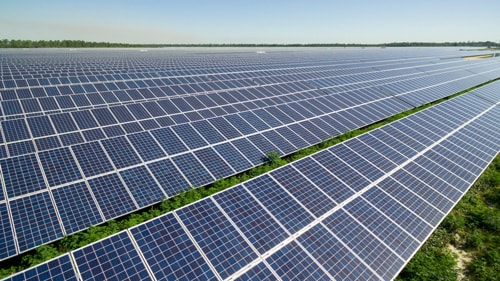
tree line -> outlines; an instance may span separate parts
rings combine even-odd
[[[0,48],[105,48],[128,47],[146,47],[150,48],[161,47],[440,47],[500,47],[500,43],[496,43],[491,41],[463,42],[397,42],[377,44],[332,43],[291,44],[136,44],[122,43],[100,42],[94,42],[79,40],[34,40],[2,39],[0,42]]]

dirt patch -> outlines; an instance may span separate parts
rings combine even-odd
[[[448,247],[452,253],[453,253],[458,257],[457,259],[458,281],[465,280],[465,278],[464,273],[466,265],[471,261],[471,257],[468,254],[468,253],[462,250],[455,248],[453,245],[449,244]]]
[[[493,54],[488,54],[486,55],[482,55],[472,56],[468,56],[462,58],[465,60],[475,60],[479,59],[492,58],[493,56]]]

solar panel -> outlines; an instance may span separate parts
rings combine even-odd
[[[493,130],[470,130],[477,126],[488,126],[498,118],[497,106],[484,103],[482,111],[459,106],[466,100],[473,104],[477,98],[472,94],[467,94],[421,112],[285,166],[174,212],[132,229],[131,232],[147,233],[147,224],[154,230],[159,222],[167,220],[172,222],[162,228],[166,236],[179,231],[185,232],[195,246],[188,255],[197,254],[201,248],[203,260],[200,264],[208,263],[203,272],[212,272],[223,279],[232,278],[281,278],[303,280],[308,278],[329,280],[333,278],[341,280],[360,279],[393,279],[401,269],[482,171],[471,167],[483,168],[495,157],[495,153],[487,154],[489,158],[471,160],[467,157],[456,152],[464,149],[460,144],[450,141],[467,130],[467,134],[486,140],[477,149],[486,150],[493,144],[499,149],[497,133]],[[365,154],[360,152],[369,149],[374,150],[365,161],[374,163],[381,157],[394,154],[385,141],[394,141],[390,134],[377,134],[389,127],[396,128],[402,124],[408,124],[408,119],[419,122],[431,132],[447,132],[441,138],[418,149],[415,154],[370,180],[365,180],[360,183],[342,179],[344,174],[363,171],[366,165],[359,161]],[[454,127],[435,127],[426,125],[421,117],[433,112],[444,115],[444,111],[461,117],[466,112],[476,112],[473,116]],[[336,190],[345,184],[359,193],[349,192],[343,197]],[[225,263],[229,257],[224,251],[240,255],[233,264]],[[405,132],[409,137],[420,136],[419,128]],[[175,263],[177,259],[171,261],[159,253],[154,256],[167,263]],[[164,266],[152,271],[160,274],[164,270]],[[447,174],[461,181],[448,181]],[[242,247],[240,251],[229,250],[236,245]],[[184,268],[190,272],[194,271],[189,263]],[[163,240],[151,239],[151,246]],[[175,216],[179,217],[181,227],[177,226]],[[473,177],[464,179],[469,173]],[[341,162],[341,166],[331,164]],[[441,172],[436,167],[445,168]],[[173,229],[166,231],[172,225]]]
[[[98,223],[158,202],[192,186],[201,186],[260,164],[267,160],[266,154],[273,151],[285,155],[333,136],[374,122],[410,108],[409,102],[414,104],[425,103],[487,80],[486,74],[500,69],[495,59],[470,62],[458,60],[443,61],[428,55],[413,58],[411,63],[400,59],[397,52],[365,57],[363,61],[352,60],[352,54],[342,54],[344,59],[334,58],[327,51],[298,51],[293,55],[277,51],[265,59],[245,51],[226,57],[219,54],[211,54],[219,63],[204,61],[189,52],[148,54],[145,58],[126,50],[130,67],[125,71],[110,53],[95,51],[79,54],[72,58],[77,64],[68,65],[70,72],[56,63],[68,58],[58,53],[42,57],[26,52],[9,54],[9,71],[1,70],[1,134],[4,145],[0,147],[0,164],[4,178],[3,187],[7,195],[7,209],[12,209],[15,200],[36,195],[48,189],[47,206],[58,205],[54,210],[63,235],[82,229],[90,222]],[[337,192],[333,185],[316,186],[315,195],[331,192],[330,197],[336,203],[393,167],[416,155],[418,150],[434,141],[450,128],[455,128],[481,110],[485,103],[495,98],[492,90],[482,90],[472,105],[476,109],[457,117],[445,107],[430,115],[417,117],[423,119],[434,118],[445,123],[439,133],[428,132],[427,126],[418,126],[421,120],[387,128],[372,136],[390,144],[382,158],[375,153],[363,155],[373,138],[359,139],[364,144],[345,150],[358,157],[352,165],[341,159],[332,165],[325,162],[339,157],[325,155],[325,160],[316,159],[320,168],[338,171],[322,178],[332,180],[342,188]],[[464,158],[440,149],[437,153],[465,166],[455,180],[471,181],[467,173],[475,173],[483,163],[478,160],[473,164],[466,164]],[[322,212],[308,205],[309,195],[281,184],[285,194],[301,200],[307,211],[317,215]],[[483,128],[495,132],[490,120],[461,131],[465,136]],[[488,147],[484,148],[483,162],[495,151],[495,142],[484,140]],[[453,165],[435,160],[436,169],[445,170]],[[382,159],[386,162],[379,172],[375,163],[375,159]],[[81,202],[81,208],[65,210],[72,202]],[[417,127],[422,136],[409,137]],[[87,190],[81,194],[70,194],[80,189]],[[460,109],[469,106],[461,102]],[[454,199],[458,194],[447,194]],[[385,140],[389,134],[395,138]],[[11,222],[13,232],[17,226]],[[92,66],[81,70],[82,65]]]

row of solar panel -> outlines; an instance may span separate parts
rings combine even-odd
[[[275,51],[267,52],[265,56],[257,54],[253,51],[236,53],[232,55],[226,53],[222,55],[210,52],[200,56],[192,56],[188,53],[176,53],[170,50],[163,52],[158,52],[145,56],[130,52],[107,52],[97,56],[89,56],[84,53],[63,54],[51,53],[47,56],[38,57],[23,53],[4,54],[3,63],[0,67],[0,73],[6,80],[10,79],[23,80],[31,78],[49,78],[53,75],[66,76],[107,75],[111,73],[141,75],[145,72],[155,73],[160,71],[169,70],[165,76],[173,76],[198,74],[210,72],[215,66],[221,69],[228,69],[229,73],[240,67],[244,67],[250,70],[269,69],[280,67],[289,67],[293,68],[336,64],[341,65],[349,64],[370,65],[381,61],[387,64],[401,61],[409,65],[417,61],[442,62],[437,55],[445,55],[439,51],[429,57],[427,52],[421,57],[417,57],[415,53],[401,57],[397,56],[397,52],[378,53],[373,51],[365,52],[360,58],[356,58],[352,52],[348,52],[325,50],[313,52],[294,51],[290,52]],[[454,61],[451,57],[458,59],[462,55],[456,50],[448,50],[446,62]]]
[[[365,90],[327,96],[322,92],[316,91],[298,92],[309,88],[288,86],[261,87],[222,93],[184,97],[109,107],[86,110],[81,110],[70,113],[51,114],[50,121],[47,116],[39,116],[26,118],[27,123],[20,119],[11,120],[2,122],[3,134],[7,143],[16,142],[35,138],[34,143],[28,142],[15,143],[8,146],[9,153],[2,147],[0,152],[10,156],[14,156],[34,152],[36,146],[39,151],[62,146],[60,142],[56,137],[46,138],[58,133],[64,146],[92,140],[138,132],[150,129],[185,123],[227,114],[246,111],[264,107],[269,107],[270,114],[283,115],[283,112],[290,114],[299,120],[305,118],[294,112],[321,112],[321,114],[354,106],[380,98],[386,98],[383,92],[390,93],[395,91],[385,89],[386,86],[379,88],[377,92]],[[404,86],[403,82],[395,82],[392,89],[403,88],[414,91],[400,97],[416,106],[437,99],[452,93],[459,89],[469,87],[485,81],[487,79],[479,76],[471,76],[465,81],[453,83],[453,88],[446,84],[436,86],[442,88],[447,88],[440,91],[435,91],[430,87],[417,91],[409,86]],[[442,94],[439,96],[428,96],[422,91]],[[54,101],[48,101],[47,106],[57,105]],[[100,100],[105,101],[100,97],[107,95],[95,94]],[[18,107],[9,105],[10,111]],[[52,124],[56,127],[55,131]]]
[[[37,280],[60,278],[64,280],[111,280],[118,279],[165,280],[252,280],[256,279],[317,280],[390,280],[394,277],[500,150],[500,133],[498,129],[500,92],[498,83],[475,94],[468,94],[431,108],[290,164],[230,189],[85,247],[9,278],[9,280],[23,280],[33,277]],[[484,99],[482,92],[498,101],[496,106]]]
[[[81,58],[83,61],[74,65],[70,64],[66,56],[61,63],[53,62],[58,56],[39,58],[31,58],[25,61],[4,62],[0,67],[0,74],[8,82],[8,86],[17,87],[45,85],[58,85],[57,83],[67,84],[68,80],[73,83],[78,83],[121,80],[123,79],[152,78],[160,76],[185,76],[226,72],[238,72],[243,68],[247,71],[271,71],[281,68],[300,68],[313,67],[318,68],[334,64],[343,67],[350,64],[355,66],[390,65],[396,63],[403,63],[409,66],[420,61],[426,61],[430,63],[439,62],[438,58],[429,57],[405,59],[390,57],[383,58],[379,57],[364,58],[362,62],[354,59],[344,60],[338,57],[336,58],[329,54],[318,57],[305,57],[303,53],[299,56],[292,58],[284,56],[280,53],[276,54],[278,61],[274,61],[268,57],[264,60],[255,60],[254,57],[248,59],[238,60],[231,58],[220,59],[207,61],[199,61],[199,58],[194,64],[187,61],[185,57],[174,57],[179,62],[175,63],[168,62],[169,58],[163,54],[153,58],[153,63],[142,57],[127,56],[125,66],[115,62],[117,58],[110,58],[106,60],[91,58]],[[57,80],[52,78],[62,78]],[[454,60],[448,60],[447,63]]]
[[[257,72],[252,75],[246,73],[249,77],[238,78],[225,76],[237,76],[237,74],[218,75],[206,76],[178,77],[184,81],[177,81],[182,84],[176,85],[170,81],[177,78],[147,79],[109,82],[105,83],[75,83],[54,87],[20,88],[0,91],[0,99],[4,101],[17,101],[25,99],[56,97],[60,99],[68,95],[78,95],[78,100],[82,99],[83,94],[88,94],[112,91],[125,92],[131,95],[132,100],[141,99],[142,94],[146,97],[160,97],[216,91],[270,84],[295,82],[303,80],[320,79],[329,79],[324,87],[330,87],[334,85],[360,83],[375,79],[386,78],[395,75],[399,76],[405,75],[422,75],[428,66],[419,65],[420,69],[401,69],[375,72],[370,68],[364,73],[357,74],[360,69],[345,70],[355,72],[341,75],[335,70],[308,72],[308,69],[294,70],[295,74],[278,74]],[[464,62],[460,66],[474,69],[474,65]],[[475,64],[485,68],[491,62]],[[160,90],[149,91],[148,87],[156,88],[160,87]],[[449,66],[442,63],[443,70]],[[22,114],[14,112],[10,114]],[[88,106],[89,104],[80,106]]]
[[[124,214],[159,201],[191,186],[200,186],[260,164],[268,152],[276,151],[283,155],[318,142],[324,139],[371,123],[410,108],[393,98],[332,114],[328,113],[332,108],[311,114],[310,120],[293,123],[304,118],[291,121],[288,115],[277,115],[279,119],[267,118],[267,110],[259,109],[256,115],[228,118],[222,117],[198,122],[193,126],[186,124],[147,132],[82,144],[74,145],[69,149],[53,149],[29,155],[1,160],[0,164],[5,175],[3,184],[9,201],[7,209],[16,214],[13,225],[17,233],[15,245],[6,246],[2,252],[5,257],[12,255],[11,248],[20,252],[70,233],[86,228],[91,223],[95,224]],[[32,209],[22,210],[30,200],[53,200],[44,203],[51,214],[55,214],[48,225],[28,224],[22,218]],[[90,188],[87,198],[92,200],[66,215],[66,205],[70,206],[80,199],[79,194],[72,195],[69,191],[78,193],[78,187]],[[47,186],[66,188],[68,192],[64,200],[71,203],[58,202],[53,193],[39,193],[47,190]],[[147,195],[141,195],[139,189],[140,183],[127,181],[125,173],[130,173],[151,185]],[[111,193],[105,185],[110,182],[118,185]],[[159,163],[166,165],[164,169],[150,167]],[[23,152],[31,152],[30,147],[16,150]],[[149,171],[145,167],[137,168],[146,161]],[[94,206],[100,206],[97,213]],[[256,129],[263,134],[257,134]]]

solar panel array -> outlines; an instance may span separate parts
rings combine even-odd
[[[175,195],[191,186],[202,186],[261,164],[270,151],[285,155],[340,134],[375,122],[415,106],[435,100],[488,80],[494,75],[500,76],[500,65],[497,59],[472,61],[426,57],[395,58],[397,53],[376,53],[362,59],[325,50],[307,51],[259,53],[254,52],[216,53],[182,53],[179,57],[161,53],[141,53],[108,51],[75,53],[6,52],[2,54],[0,94],[1,115],[0,166],[3,177],[0,198],[0,214],[3,224],[0,235],[7,238],[0,246],[0,260],[4,259],[75,232],[148,206]]]
[[[397,274],[498,153],[500,149],[500,81],[483,87],[294,162],[207,198],[189,205],[13,276],[8,280],[23,280],[29,277],[65,276],[62,279],[107,280],[140,278],[146,280],[391,280]]]

